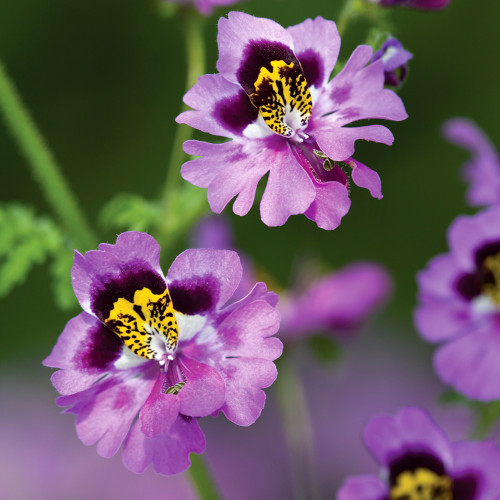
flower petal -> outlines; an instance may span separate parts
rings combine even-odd
[[[42,363],[46,366],[60,369],[53,374],[51,379],[54,386],[62,395],[73,394],[85,390],[105,374],[114,368],[113,364],[121,355],[123,342],[116,335],[99,321],[83,311],[82,313],[68,321],[52,352]]]
[[[203,249],[191,249],[183,252],[175,259],[170,268],[167,275],[170,293],[175,310],[188,314],[199,314],[203,312],[221,308],[231,297],[238,286],[242,275],[242,267],[237,253],[229,250]]]
[[[305,212],[306,217],[316,222],[319,227],[326,230],[330,230],[334,229],[340,225],[342,217],[347,214],[350,208],[351,201],[350,201],[347,188],[343,184],[336,182],[329,182],[322,184],[316,184],[316,197],[309,207]]]
[[[134,419],[143,405],[154,384],[154,378],[149,376],[137,377],[132,376],[125,379],[116,376],[106,379],[82,392],[72,395],[60,397],[57,402],[59,406],[70,406],[65,412],[76,414],[76,427],[78,436],[85,445],[92,445],[97,442],[97,453],[104,457],[111,457],[117,452],[127,434]]]
[[[153,438],[147,437],[141,430],[141,425],[139,421],[133,426],[124,444],[123,453],[123,461],[126,467],[133,472],[140,473],[144,472],[151,463],[158,474],[173,475],[184,471],[190,467],[189,453],[201,453],[205,450],[206,444],[205,438],[198,424],[197,419],[179,416],[166,433],[160,435]]]
[[[369,190],[369,191],[373,198],[382,199],[383,197],[381,190],[381,182],[378,173],[368,167],[360,162],[353,159],[351,161],[353,164],[353,168],[351,176],[354,183],[358,186]]]
[[[318,88],[322,88],[328,80],[338,59],[340,47],[340,38],[335,23],[324,19],[318,15],[314,20],[308,19],[297,25],[288,28],[287,31],[292,35],[295,53],[302,66],[308,85]]]
[[[371,475],[367,475],[363,476],[356,476],[346,479],[337,494],[337,500],[382,500],[388,497],[388,488],[378,477]]]

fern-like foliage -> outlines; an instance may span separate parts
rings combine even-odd
[[[18,204],[11,204],[7,205],[0,205],[0,297],[6,296],[15,286],[24,282],[33,266],[37,264],[42,264],[50,260],[52,264],[50,268],[53,279],[53,288],[57,305],[64,309],[68,309],[76,305],[76,301],[71,285],[70,273],[73,255],[71,246],[56,223],[49,217],[37,217],[31,208]]]

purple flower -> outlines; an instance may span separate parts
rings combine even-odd
[[[298,338],[320,332],[331,332],[335,335],[349,333],[360,326],[363,321],[386,301],[392,290],[392,281],[390,275],[382,266],[368,262],[357,262],[322,277],[303,289],[293,291],[286,295],[282,296],[279,307],[282,316],[281,331],[283,340]]]
[[[446,8],[451,2],[451,0],[366,0],[373,3],[377,3],[382,6],[402,6],[411,8],[415,9],[428,10],[440,10]]]
[[[214,8],[221,6],[227,6],[232,5],[238,2],[240,0],[161,0],[167,3],[173,3],[183,5],[188,5],[192,4],[201,14],[207,16],[212,14]]]
[[[493,207],[473,216],[460,216],[453,223],[448,232],[449,253],[436,256],[417,277],[419,288],[419,303],[415,312],[416,326],[422,336],[432,342],[445,342],[435,355],[435,367],[441,379],[470,398],[486,401],[500,399],[500,292],[500,207]]]
[[[466,197],[468,203],[474,206],[480,206],[500,204],[500,160],[497,151],[486,135],[471,121],[462,118],[449,119],[444,125],[443,132],[446,139],[455,144],[468,150],[472,153],[472,159],[464,165],[463,173],[465,180],[470,184]]]
[[[341,72],[331,81],[327,81],[339,56],[340,40],[335,24],[320,17],[286,29],[273,21],[233,11],[219,21],[218,43],[219,47],[218,74],[202,76],[183,99],[192,109],[177,116],[178,123],[185,123],[204,132],[228,138],[227,142],[216,144],[188,140],[184,146],[185,153],[201,157],[185,163],[181,171],[183,178],[197,186],[208,188],[208,200],[213,211],[219,214],[232,198],[236,197],[232,210],[238,215],[246,215],[253,203],[258,182],[269,171],[269,176],[260,206],[262,220],[269,226],[283,225],[290,215],[303,213],[324,229],[335,229],[349,209],[348,176],[359,186],[367,188],[374,197],[382,198],[379,175],[353,158],[355,140],[362,139],[389,144],[394,140],[391,132],[382,125],[345,126],[359,120],[372,119],[404,120],[407,116],[402,101],[394,92],[384,88],[383,62],[370,63],[373,50],[368,46],[358,46]]]
[[[500,494],[500,452],[492,442],[450,442],[445,434],[424,410],[408,407],[399,411],[396,416],[384,415],[371,419],[365,429],[364,440],[367,447],[382,468],[380,475],[355,476],[347,479],[342,486],[337,496],[337,500],[381,500],[386,499],[397,500],[418,498],[448,500],[456,499],[467,500],[496,500]]]
[[[143,233],[129,232],[119,235],[115,245],[101,244],[98,250],[81,254],[76,252],[72,273],[73,289],[84,311],[68,322],[53,351],[43,364],[60,369],[52,375],[52,383],[62,395],[58,400],[58,405],[69,407],[66,411],[77,415],[76,424],[78,435],[85,445],[97,444],[97,452],[106,458],[114,455],[124,441],[123,458],[126,467],[135,472],[143,472],[152,462],[156,471],[168,475],[178,473],[189,467],[189,452],[202,453],[205,447],[205,439],[196,418],[223,412],[235,424],[248,426],[256,420],[264,407],[265,395],[262,389],[272,384],[276,377],[275,359],[281,355],[282,345],[278,339],[269,337],[279,328],[279,316],[274,307],[277,301],[276,294],[268,292],[264,283],[258,283],[248,295],[239,301],[227,304],[239,284],[242,272],[238,255],[232,251],[203,249],[185,251],[175,259],[165,278],[159,265],[159,246],[152,237]]]
[[[411,53],[405,50],[400,42],[394,38],[389,38],[373,56],[373,62],[380,60],[382,61],[384,69],[385,81],[385,85],[395,87],[399,87],[405,81],[408,71],[407,66],[407,62],[413,57]]]

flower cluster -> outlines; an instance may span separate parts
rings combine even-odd
[[[185,142],[184,152],[199,157],[184,164],[181,171],[183,178],[197,186],[208,188],[208,200],[212,210],[219,214],[235,196],[233,212],[244,216],[252,207],[258,182],[265,174],[269,176],[260,207],[262,220],[269,226],[283,225],[290,215],[303,213],[324,229],[335,229],[350,207],[349,176],[356,185],[368,189],[374,198],[382,198],[379,175],[353,158],[355,140],[361,139],[388,144],[394,140],[391,132],[382,125],[346,126],[358,121],[369,119],[403,120],[407,117],[402,101],[393,91],[384,88],[384,65],[382,60],[372,62],[372,49],[368,46],[358,46],[339,74],[329,81],[340,51],[340,39],[335,23],[318,17],[287,29],[268,19],[256,18],[240,12],[231,12],[219,21],[217,74],[199,77],[197,84],[184,96],[184,102],[193,109],[180,114],[176,120],[210,134],[230,139],[220,144],[192,141]]]
[[[119,235],[115,245],[101,244],[99,250],[75,255],[72,277],[75,293],[84,311],[68,322],[53,351],[43,364],[60,369],[52,375],[52,383],[61,394],[58,404],[77,416],[76,425],[79,437],[87,446],[97,442],[97,452],[106,458],[115,455],[123,441],[123,461],[130,470],[141,473],[152,463],[156,471],[168,475],[184,471],[189,465],[189,452],[202,453],[205,447],[205,440],[197,422],[197,418],[222,412],[237,425],[250,425],[257,419],[264,405],[265,395],[262,389],[271,385],[276,377],[275,359],[281,355],[282,343],[272,336],[279,328],[279,315],[275,309],[278,296],[269,292],[263,283],[258,283],[248,295],[237,302],[228,303],[240,282],[242,271],[236,252],[217,250],[187,250],[175,259],[165,278],[159,265],[159,244],[145,233],[130,232]]]

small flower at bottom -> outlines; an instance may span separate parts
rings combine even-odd
[[[179,473],[189,467],[189,452],[202,453],[205,448],[205,438],[197,423],[198,418],[223,412],[229,420],[240,425],[250,425],[258,418],[264,406],[265,394],[262,389],[272,384],[277,374],[273,361],[282,353],[282,342],[272,337],[279,329],[279,315],[275,309],[277,295],[268,291],[264,283],[257,283],[249,294],[237,302],[228,303],[239,284],[242,272],[238,256],[234,251],[203,249],[185,251],[176,258],[165,278],[159,265],[159,244],[145,233],[129,232],[119,235],[115,245],[101,244],[98,250],[81,254],[76,252],[72,273],[73,289],[84,311],[68,322],[50,356],[43,361],[46,366],[60,368],[52,376],[53,385],[62,394],[57,403],[76,415],[77,433],[85,445],[97,444],[97,452],[104,457],[115,455],[123,441],[123,462],[133,472],[142,472],[152,463],[157,472],[168,475]]]
[[[470,398],[486,401],[500,399],[500,281],[500,207],[496,206],[483,211],[474,216],[460,216],[452,224],[448,232],[449,253],[435,256],[417,276],[419,288],[419,303],[415,311],[415,321],[417,329],[426,340],[433,342],[444,342],[435,355],[436,371],[442,380]]]
[[[335,229],[350,208],[349,177],[358,186],[368,189],[373,197],[382,198],[380,179],[377,173],[353,158],[355,141],[362,139],[391,145],[393,141],[393,134],[383,125],[349,126],[354,122],[371,119],[402,120],[407,117],[402,101],[393,91],[384,88],[384,70],[382,60],[371,63],[372,49],[368,46],[357,47],[340,73],[329,81],[340,50],[340,39],[335,23],[318,17],[286,29],[269,19],[258,18],[239,12],[230,12],[227,18],[220,18],[218,35],[219,57],[217,64],[218,74],[202,76],[184,98],[184,102],[193,109],[179,115],[176,120],[207,133],[230,139],[220,144],[188,140],[184,145],[185,152],[199,158],[186,162],[180,170],[183,178],[197,186],[208,188],[207,195],[211,210],[219,214],[234,197],[233,211],[238,215],[247,215],[254,201],[257,184],[269,171],[269,176],[260,206],[262,221],[269,226],[283,225],[292,214],[303,214],[324,229]]]
[[[352,476],[345,481],[338,493],[337,500],[405,500],[415,499],[430,500],[497,500],[500,494],[500,450],[491,442],[450,442],[443,431],[423,409],[407,407],[400,410],[395,416],[385,415],[379,416],[370,420],[364,432],[364,441],[368,449],[383,469],[379,475]]]

